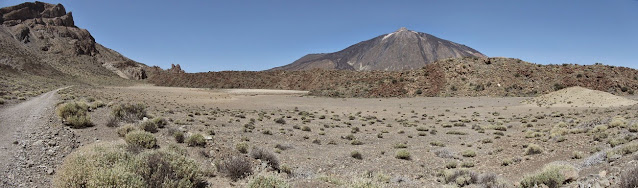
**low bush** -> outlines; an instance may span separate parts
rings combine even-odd
[[[190,146],[198,146],[202,147],[206,146],[206,141],[203,135],[197,133],[192,135],[186,139],[186,143]]]
[[[126,145],[110,143],[101,143],[83,147],[66,157],[64,162],[60,167],[54,178],[54,187],[67,188],[92,187],[140,187],[144,188],[159,187],[205,187],[206,183],[198,166],[197,162],[182,155],[166,150],[147,150],[138,154],[128,152]]]
[[[125,140],[129,146],[135,147],[139,147],[149,149],[156,147],[157,141],[157,140],[153,134],[143,131],[136,130],[131,132],[127,133],[125,137]]]
[[[235,156],[231,158],[221,162],[217,167],[219,171],[226,174],[226,176],[234,180],[245,178],[253,173],[252,167],[252,163],[246,158],[241,156]]]
[[[130,132],[137,130],[138,129],[134,126],[130,124],[128,124],[123,126],[122,126],[116,129],[118,130],[116,130],[117,134],[121,137],[124,137]]]
[[[398,159],[409,160],[411,159],[411,155],[410,154],[407,150],[403,149],[398,151],[397,152],[395,156]]]
[[[538,154],[542,153],[542,149],[539,145],[533,144],[529,144],[527,148],[526,149],[525,154],[528,155]]]
[[[184,133],[180,131],[177,131],[172,134],[172,135],[175,139],[177,143],[184,143],[185,139]]]
[[[474,157],[476,156],[476,152],[472,150],[466,150],[462,152],[462,156],[465,157]]]
[[[145,122],[141,122],[139,126],[140,126],[140,129],[151,133],[155,133],[158,132],[158,128],[156,124],[154,122],[150,121],[143,121]]]
[[[361,160],[362,158],[362,154],[358,151],[352,151],[350,155],[351,157],[357,159]]]
[[[258,176],[249,182],[248,187],[251,188],[289,188],[290,186],[286,181],[280,178],[273,176]]]
[[[241,142],[236,144],[236,148],[240,153],[244,153],[244,154],[248,152],[249,145],[247,145],[249,144],[245,142]]]
[[[550,188],[557,188],[561,186],[567,179],[572,177],[565,176],[569,173],[575,171],[574,167],[570,165],[554,164],[550,164],[546,166],[541,171],[535,174],[524,177],[520,184],[521,188],[527,188],[539,186],[544,185]]]
[[[167,124],[168,126],[168,121],[164,118],[160,117],[155,117],[157,118],[154,118],[150,121],[153,122],[158,128],[162,128],[166,127]]]
[[[279,169],[279,162],[277,157],[273,153],[261,148],[255,147],[251,150],[250,156],[251,155],[253,158],[258,159],[259,159],[266,162],[268,166],[269,166],[275,169]]]
[[[73,128],[82,128],[94,126],[90,119],[88,115],[88,105],[84,103],[80,102],[71,102],[67,103],[61,105],[57,110],[58,116],[62,118],[64,124],[71,126]]]
[[[630,167],[624,171],[621,176],[620,181],[619,187],[622,188],[633,188],[638,187],[638,167]]]
[[[140,120],[144,117],[146,116],[146,106],[143,104],[137,103],[139,104],[122,104],[113,106],[112,111],[112,115],[117,119],[122,121],[131,122],[135,122]]]

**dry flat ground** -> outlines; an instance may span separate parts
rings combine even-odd
[[[634,164],[631,152],[617,156],[600,156],[620,147],[634,143],[635,133],[627,128],[634,125],[638,107],[631,104],[606,108],[588,107],[543,107],[521,103],[531,98],[510,97],[502,98],[480,97],[420,98],[330,98],[305,96],[303,91],[253,90],[219,90],[146,86],[128,87],[72,88],[65,92],[77,99],[92,98],[112,104],[141,103],[146,105],[149,116],[163,117],[169,120],[169,125],[155,134],[161,148],[176,142],[169,130],[185,131],[187,135],[198,133],[211,136],[205,147],[187,147],[189,155],[201,163],[201,167],[215,171],[214,165],[233,156],[242,155],[236,148],[237,143],[247,143],[250,148],[257,147],[276,153],[279,163],[290,170],[286,173],[269,170],[255,159],[255,174],[243,180],[232,181],[219,171],[207,179],[215,187],[245,186],[252,177],[265,174],[279,176],[295,187],[345,187],[354,181],[371,181],[384,187],[437,187],[446,183],[440,172],[445,170],[465,168],[478,173],[492,173],[515,186],[525,175],[536,173],[546,165],[556,161],[575,167],[580,179],[571,180],[572,186],[586,181],[582,177],[606,178],[608,184],[617,183],[618,174],[626,167]],[[106,127],[106,120],[98,120],[95,127],[76,130],[84,144],[105,140],[119,140],[114,128]],[[97,119],[108,115],[107,108],[90,113]],[[409,151],[409,159],[398,159],[398,151]],[[538,152],[527,152],[529,147],[540,147]],[[359,152],[360,160],[352,156],[352,152]],[[622,122],[614,125],[615,120]]]

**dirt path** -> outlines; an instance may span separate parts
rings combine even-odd
[[[62,158],[75,147],[74,138],[75,136],[72,131],[59,125],[59,121],[55,116],[55,106],[58,100],[56,92],[63,88],[57,90],[48,92],[39,96],[18,104],[0,109],[0,175],[1,187],[51,187],[51,175],[55,174],[54,168],[60,164]]]

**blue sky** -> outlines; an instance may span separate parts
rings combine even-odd
[[[535,63],[548,64],[574,63],[579,64],[592,64],[598,62],[606,64],[638,68],[638,0],[587,0],[571,1],[537,0],[531,1],[492,0],[407,1],[341,0],[329,1],[325,0],[215,1],[110,0],[106,1],[56,0],[41,0],[50,3],[62,3],[74,16],[76,25],[89,30],[97,42],[115,50],[130,58],[148,65],[157,65],[166,69],[172,63],[179,64],[188,72],[199,72],[229,70],[262,70],[287,64],[309,53],[325,53],[338,51],[356,43],[405,27],[469,46],[491,57],[512,57]],[[24,1],[1,0],[0,7],[18,4]]]

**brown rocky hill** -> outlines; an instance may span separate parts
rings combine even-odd
[[[601,65],[575,65],[571,64],[557,65],[545,65],[535,64],[511,58],[479,58],[469,57],[443,60],[431,63],[417,70],[399,71],[361,71],[339,70],[273,71],[252,72],[248,71],[231,71],[200,73],[185,73],[174,70],[165,71],[155,67],[148,70],[153,76],[149,77],[149,82],[164,86],[196,87],[205,88],[251,88],[309,90],[312,95],[340,97],[401,97],[424,96],[536,96],[558,90],[567,87],[576,86],[613,93],[619,95],[625,95],[632,94],[638,87],[638,71],[630,68]]]
[[[369,40],[358,43],[338,52],[333,53],[315,54],[309,54],[287,65],[270,69],[273,70],[303,70],[318,69],[355,70],[359,71],[368,70],[378,70],[395,71],[419,69],[427,64],[441,59],[467,57],[487,57],[475,50],[467,46],[439,38],[429,34],[409,30],[405,28],[401,28],[395,32],[379,36]]]
[[[0,87],[5,92],[12,92],[21,88],[14,88],[20,85],[26,87],[32,85],[52,87],[66,83],[89,83],[120,82],[119,77],[130,79],[140,79],[147,78],[144,69],[145,65],[133,61],[110,49],[98,44],[88,31],[75,26],[72,13],[66,11],[64,7],[60,4],[55,5],[41,2],[27,2],[15,6],[0,8],[0,64]]]

